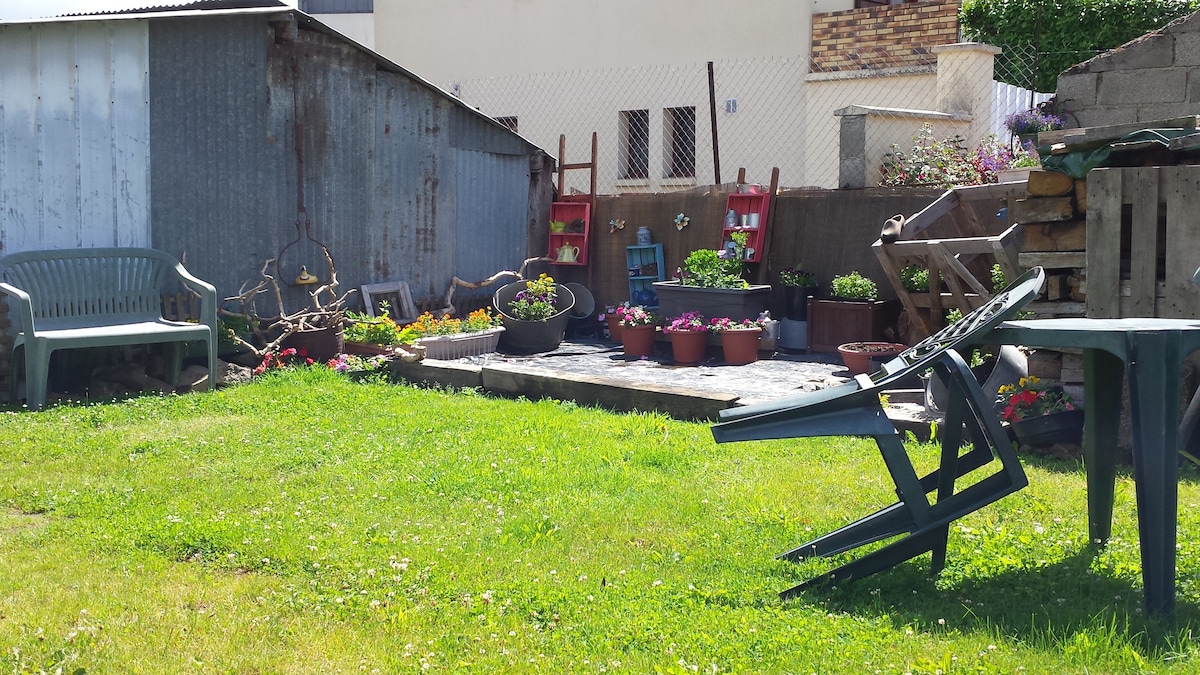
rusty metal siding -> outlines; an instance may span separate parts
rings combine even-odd
[[[543,155],[515,135],[468,110],[438,90],[406,74],[381,67],[371,53],[322,32],[300,29],[262,17],[195,17],[154,21],[150,32],[152,161],[154,180],[153,234],[155,245],[177,254],[188,251],[190,268],[213,281],[224,296],[232,295],[244,280],[255,278],[264,260],[275,255],[297,236],[297,127],[302,137],[303,201],[313,237],[327,244],[336,262],[343,290],[381,281],[408,281],[415,297],[441,297],[453,275],[476,280],[519,264],[525,255],[530,189],[530,155]],[[279,273],[282,280],[294,279],[301,263],[323,278],[327,275],[318,249],[302,236],[300,243],[285,250]],[[305,287],[287,287],[285,301],[290,311],[306,301]]]
[[[147,22],[129,20],[65,24],[54,23],[0,26],[0,254],[46,248],[147,245],[150,241],[147,49]]]
[[[523,156],[503,155],[460,149],[455,151],[457,184],[456,239],[459,243],[456,249],[455,269],[479,271],[470,281],[480,280],[499,270],[515,270],[526,257],[525,223],[529,186],[529,159]]]

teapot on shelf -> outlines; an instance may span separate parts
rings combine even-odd
[[[579,247],[568,244],[565,244],[558,249],[557,250],[557,262],[564,263],[572,263],[576,262],[579,252]]]

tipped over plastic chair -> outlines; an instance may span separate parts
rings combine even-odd
[[[744,441],[821,436],[853,436],[874,438],[894,486],[899,501],[832,532],[794,547],[777,557],[791,561],[817,556],[829,556],[894,537],[898,539],[862,557],[780,593],[786,599],[815,584],[831,584],[866,577],[927,552],[932,552],[931,572],[937,573],[944,565],[950,523],[1026,486],[1028,481],[993,406],[995,394],[984,393],[955,347],[971,344],[978,335],[1015,316],[1038,293],[1045,279],[1041,267],[1032,268],[986,304],[884,364],[876,374],[856,376],[852,382],[793,398],[723,411],[711,431],[718,442]],[[884,412],[878,395],[906,380],[914,379],[930,367],[946,385],[948,393],[938,469],[919,477],[904,445],[902,436]],[[958,490],[957,479],[993,468],[990,474]]]

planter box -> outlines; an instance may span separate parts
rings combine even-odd
[[[885,331],[889,328],[895,328],[901,308],[899,300],[859,301],[849,301],[809,298],[808,313],[808,348],[810,352],[836,353],[839,345],[852,342],[878,342],[891,340]]]
[[[496,351],[501,334],[505,331],[505,327],[498,327],[471,333],[461,333],[450,335],[421,338],[417,340],[416,344],[425,348],[425,354],[426,358],[447,360],[479,355]]]
[[[766,309],[771,289],[770,285],[753,285],[746,289],[718,289],[689,286],[681,286],[678,281],[653,282],[652,286],[658,297],[660,311],[667,317],[676,317],[690,311],[700,313],[707,319],[718,317],[728,317],[735,321],[747,319],[755,319]]]

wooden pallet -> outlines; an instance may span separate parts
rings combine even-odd
[[[1200,260],[1200,166],[1163,166],[1159,167],[1094,169],[1088,176],[1087,221],[1086,230],[1087,316],[1094,318],[1146,317],[1183,318],[1200,318],[1200,291],[1190,282]]]

